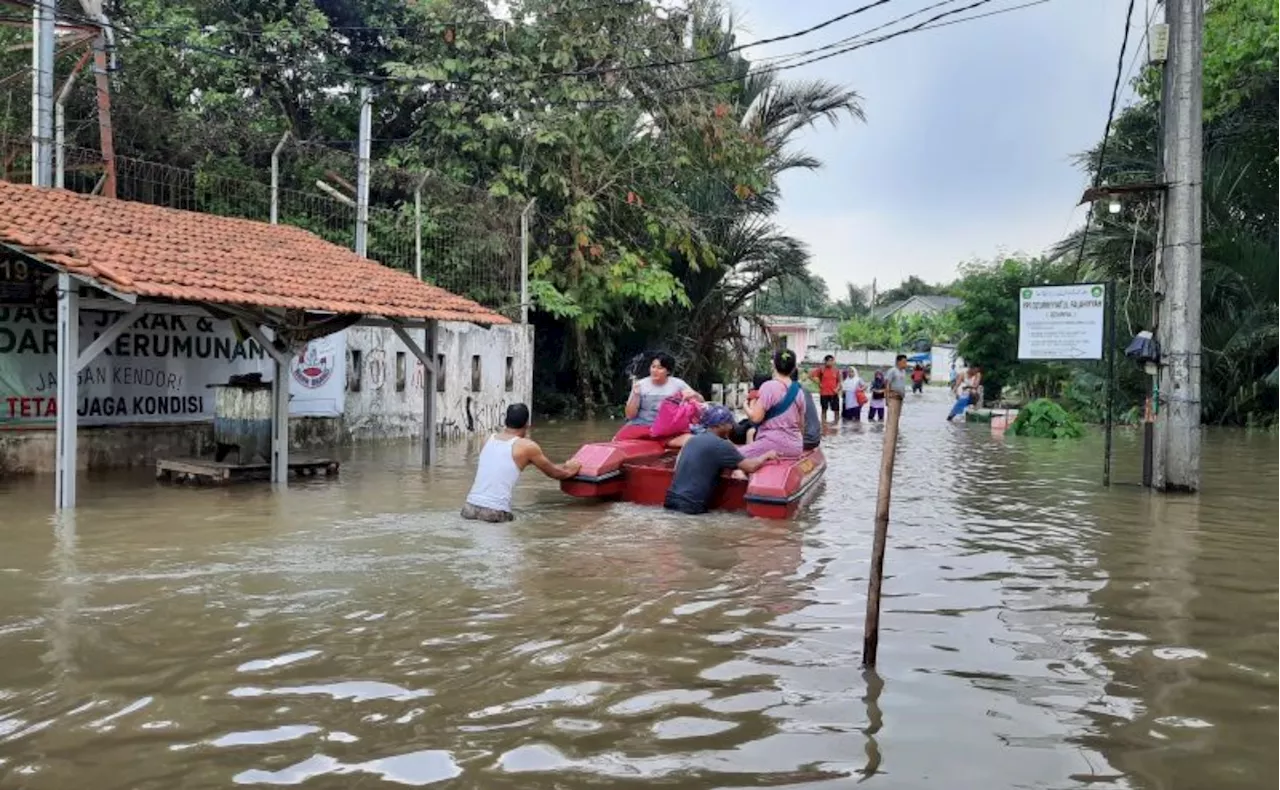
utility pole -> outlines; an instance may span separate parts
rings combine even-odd
[[[1157,299],[1161,309],[1156,333],[1161,353],[1158,412],[1155,431],[1154,486],[1163,491],[1196,491],[1200,484],[1201,448],[1201,282],[1202,226],[1202,61],[1204,0],[1167,0],[1166,11],[1169,28],[1169,54],[1165,64],[1162,102],[1165,197],[1163,232]]]
[[[372,97],[370,88],[362,87],[360,93],[360,103],[357,178],[357,218],[355,250],[361,257],[367,257],[370,162],[371,149]]]
[[[55,0],[36,0],[33,10],[33,48],[32,65],[33,69],[32,96],[32,184],[37,186],[52,187],[54,179],[54,54],[56,7]]]

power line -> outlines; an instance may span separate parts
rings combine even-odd
[[[503,81],[475,80],[458,77],[439,79],[382,75],[362,75],[346,70],[309,66],[308,70],[340,79],[353,85],[368,83],[470,85],[492,88],[527,84],[531,79],[572,78],[681,66],[716,60],[751,47],[793,39],[809,34],[893,0],[875,0],[866,4],[801,30],[725,49],[708,55],[677,60],[656,61],[631,65],[546,73]],[[911,32],[934,27],[939,27],[1008,12],[1048,2],[1040,0],[965,18],[943,22],[937,21],[992,1],[984,0],[934,16],[915,26],[867,41],[857,41],[868,34],[958,0],[943,0],[864,31],[854,36],[820,47],[777,57],[779,64],[756,69],[753,73],[772,73],[813,63]],[[180,41],[170,41],[144,35],[116,25],[116,31],[136,40],[183,48],[245,63],[260,69],[270,64],[242,55]],[[649,97],[736,82],[740,77],[710,80],[649,93]],[[618,97],[613,99],[570,101],[554,104],[565,105],[602,105],[632,101],[636,97]],[[802,58],[834,49],[830,54],[818,57]],[[32,0],[9,0],[21,4],[31,5]]]
[[[557,72],[544,72],[511,82],[607,75],[617,73],[690,65],[721,59],[749,48],[796,39],[809,35],[842,21],[893,1],[889,0],[874,0],[865,4],[800,30],[727,48],[710,54],[688,58]],[[199,47],[184,41],[167,41],[142,34],[138,30],[146,27],[128,28],[109,22],[109,26],[119,33],[140,40],[234,57],[231,53]],[[496,87],[502,83],[455,78],[436,79],[426,78],[398,78],[378,76],[381,81],[410,81],[415,84],[427,83],[450,84],[476,84],[488,87]],[[234,32],[212,26],[212,30],[189,28],[184,32],[201,33]],[[73,13],[63,14],[68,18],[85,21],[97,25],[102,23]],[[626,6],[635,4],[634,0],[629,2],[611,3],[582,9]],[[35,0],[10,0],[18,4],[32,8]],[[353,78],[361,79],[359,75],[351,74]],[[362,78],[370,79],[372,74]]]
[[[386,33],[419,32],[426,26],[442,26],[447,28],[492,27],[517,24],[516,20],[493,17],[488,19],[423,19],[418,24],[400,25],[326,25],[322,32],[359,32]],[[255,38],[268,35],[269,31],[244,27],[235,27],[212,23],[202,27],[192,27],[188,25],[167,25],[147,24],[135,26],[137,30],[187,32],[230,32]],[[553,18],[583,14],[601,10],[621,9],[642,4],[648,0],[612,0],[610,1],[577,7],[556,9],[539,15],[544,18]],[[688,9],[679,9],[684,13]]]
[[[777,73],[823,61],[860,49],[905,35],[940,25],[931,25],[935,21],[988,4],[993,0],[977,0],[969,5],[938,14],[915,25],[887,34],[853,44],[825,54],[782,65],[767,67],[749,72],[753,75]],[[661,90],[658,95],[665,95],[738,81],[739,77],[712,80]],[[586,103],[612,103],[623,99],[612,99]]]
[[[866,30],[854,35],[823,46],[797,53],[767,57],[751,63],[755,65],[768,61],[789,62],[808,55],[832,50],[860,40],[869,34],[892,26],[930,11],[960,1],[958,0],[939,0],[939,1]],[[971,16],[930,25],[923,29],[932,29],[1016,11],[1050,2],[1050,0],[1032,0],[1032,1]]]
[[[1128,85],[1138,62],[1142,56],[1145,43],[1146,44],[1155,15],[1163,3],[1163,0],[1158,0],[1155,4],[1149,8],[1146,14],[1146,21],[1142,36],[1139,41],[1135,49],[1134,56],[1126,72],[1123,82]]]
[[[935,9],[958,2],[960,0],[940,0],[917,10],[897,17],[886,22],[853,35],[822,46],[799,52],[773,57],[780,62],[793,61],[811,55],[839,48],[864,38],[869,34],[889,27]],[[772,58],[765,58],[762,60],[769,60]]]
[[[913,26],[871,39],[861,40],[828,53],[788,63],[768,66],[750,71],[752,75],[778,73],[825,60],[911,33],[967,22],[1044,4],[1050,0],[1037,0],[955,19],[945,18],[988,4],[993,0],[977,0],[968,5],[937,14]],[[560,100],[533,100],[531,110],[548,109],[565,106],[582,109],[659,99],[663,96],[739,82],[743,75],[737,75],[684,84],[634,95],[606,99]],[[854,38],[861,38],[868,33],[957,0],[943,0],[925,8],[863,32]],[[264,65],[244,56],[212,50],[212,54],[246,62],[260,67]],[[353,73],[328,70],[329,74],[340,74],[346,81],[357,84],[362,77]],[[400,143],[415,140],[414,136],[394,138],[375,138],[376,143]],[[313,142],[332,148],[331,144],[349,144],[354,141],[331,140]],[[412,78],[401,78],[408,84],[421,84]],[[520,109],[517,105],[507,103],[506,107]],[[822,47],[816,52],[830,48]]]
[[[1093,189],[1097,190],[1101,185],[1107,150],[1125,66],[1125,57],[1135,4],[1135,0],[1129,0],[1121,46],[1117,61],[1116,71],[1103,138],[1100,145],[1093,183]],[[1081,264],[1087,240],[1092,211],[1086,219],[1079,246],[1076,264],[1077,272]]]

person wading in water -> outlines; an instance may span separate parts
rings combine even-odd
[[[702,417],[702,432],[692,436],[684,445],[677,459],[672,481],[664,501],[664,508],[692,515],[705,513],[714,495],[723,470],[737,470],[744,474],[752,473],[777,456],[776,451],[768,451],[753,458],[745,458],[727,438],[734,429],[733,412],[719,404],[710,407]]]
[[[812,370],[809,377],[819,385],[821,412],[821,421],[824,425],[828,420],[827,416],[828,410],[832,415],[832,419],[838,419],[840,411],[840,373],[835,364],[835,356],[826,354],[823,361],[823,366]]]
[[[491,522],[505,522],[514,519],[511,506],[512,492],[521,472],[531,464],[549,478],[563,480],[575,476],[581,467],[580,462],[572,459],[559,466],[547,458],[538,444],[527,438],[530,413],[527,405],[518,403],[507,407],[504,431],[488,438],[480,454],[474,483],[461,510],[463,519]]]

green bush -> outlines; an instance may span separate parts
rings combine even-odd
[[[1025,406],[1019,413],[1009,430],[1013,435],[1052,439],[1081,438],[1086,433],[1083,424],[1069,413],[1060,405],[1049,399],[1042,398],[1033,401]]]

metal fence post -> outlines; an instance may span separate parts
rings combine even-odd
[[[426,181],[430,174],[425,172],[419,180],[416,186],[414,195],[415,207],[415,273],[418,280],[423,281],[422,234],[422,208],[421,195]]]
[[[269,222],[273,225],[278,224],[279,188],[279,155],[291,133],[286,129],[273,151],[271,158],[271,198]]]
[[[521,323],[527,325],[529,321],[529,294],[528,290],[529,276],[529,216],[535,205],[537,199],[531,199],[520,215],[521,259],[521,274],[520,295]]]

